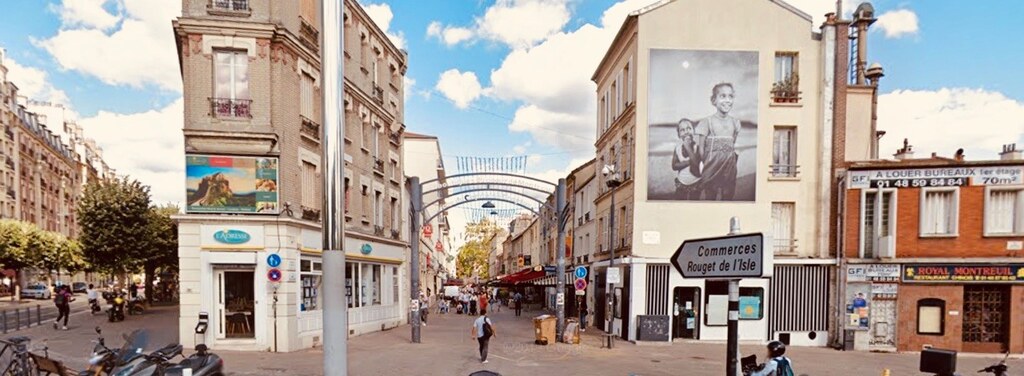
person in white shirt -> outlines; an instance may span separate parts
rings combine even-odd
[[[474,321],[471,333],[471,337],[477,340],[479,345],[479,352],[482,363],[488,363],[487,357],[489,341],[491,338],[496,336],[496,331],[492,322],[486,315],[486,309],[482,309],[480,312],[480,316]],[[485,333],[484,324],[487,323],[491,330],[491,333]]]

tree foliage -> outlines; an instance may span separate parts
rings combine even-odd
[[[31,228],[25,223],[20,221],[8,219],[0,220],[0,263],[3,267],[18,270],[30,265],[30,263],[26,256],[27,230]]]
[[[490,278],[488,265],[491,248],[490,245],[490,240],[503,230],[496,223],[485,218],[478,222],[473,222],[466,225],[466,243],[459,248],[456,264],[457,270],[457,275],[462,278],[471,277],[475,275],[482,279],[486,279]]]
[[[136,180],[125,178],[107,179],[91,183],[86,186],[82,197],[79,201],[76,213],[81,227],[80,239],[85,259],[95,270],[115,275],[122,275],[128,272],[137,271],[145,262],[151,248],[150,243],[151,237],[149,221],[151,217],[149,188]]]
[[[50,272],[55,271],[59,274],[63,270],[71,272],[83,270],[86,266],[79,241],[68,239],[59,233],[41,230],[32,223],[13,220],[0,220],[0,263],[3,267],[18,270],[28,267],[38,268]]]
[[[144,250],[144,270],[147,279],[145,285],[145,296],[151,300],[154,296],[152,289],[154,277],[158,268],[164,271],[177,270],[178,264],[178,258],[177,225],[170,216],[179,212],[179,207],[172,205],[156,206],[149,208],[147,220],[147,231],[149,239]]]

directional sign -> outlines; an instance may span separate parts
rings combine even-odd
[[[763,241],[763,235],[759,233],[710,238],[687,240],[682,243],[671,259],[674,266],[685,278],[720,279],[759,277],[764,276]]]
[[[580,278],[586,278],[587,274],[587,270],[585,266],[577,266],[575,269],[574,273],[575,277]]]
[[[587,286],[587,282],[586,279],[582,278],[577,278],[574,283],[574,286],[576,290],[585,290]]]
[[[552,265],[545,265],[543,268],[546,274],[555,274],[557,269],[556,266]]]
[[[268,280],[272,282],[280,282],[283,276],[281,270],[277,268],[272,268],[268,270],[267,275]]]
[[[267,263],[269,267],[275,268],[279,267],[281,264],[282,259],[281,258],[278,254],[274,253],[267,256]]]

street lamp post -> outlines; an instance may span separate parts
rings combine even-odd
[[[608,270],[613,269],[615,257],[615,237],[614,233],[615,229],[615,191],[617,187],[621,185],[620,177],[614,165],[605,165],[602,170],[602,174],[606,177],[606,186],[610,188],[611,192],[611,200],[609,214],[609,239],[610,257]],[[607,315],[608,349],[612,348],[613,344],[613,340],[610,334],[613,332],[614,302],[613,300],[614,296],[610,282],[606,291],[606,298],[608,305]]]

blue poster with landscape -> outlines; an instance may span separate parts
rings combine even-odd
[[[267,157],[212,156],[202,155],[188,155],[186,158],[187,212],[194,213],[261,213],[274,214],[278,213],[278,196],[277,192],[278,172],[278,159]]]

